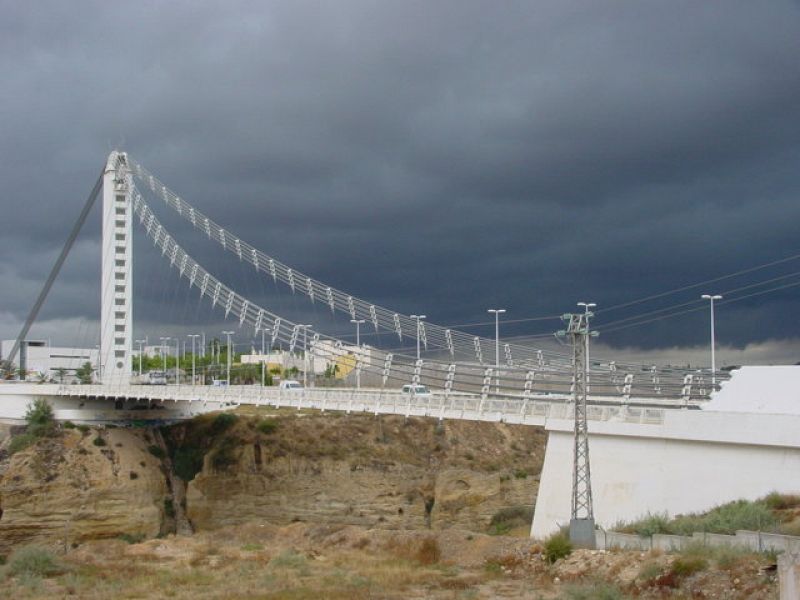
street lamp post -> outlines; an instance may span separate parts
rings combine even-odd
[[[166,342],[170,341],[171,337],[159,337],[161,344],[161,349],[163,361],[163,368],[165,380],[166,382],[167,370],[167,362],[166,358],[167,349]]]
[[[139,376],[141,379],[142,373],[142,366],[143,348],[143,344],[146,343],[146,340],[136,340],[136,342],[139,346]]]
[[[410,318],[415,319],[416,323],[416,359],[419,360],[420,358],[420,331],[421,321],[425,319],[427,315],[410,315]]]
[[[236,332],[232,331],[223,331],[222,334],[227,336],[227,379],[226,386],[230,387],[231,383],[230,377],[231,367],[231,336]]]
[[[710,324],[711,346],[711,360],[712,382],[712,389],[715,385],[716,381],[715,345],[715,327],[714,304],[714,300],[720,300],[724,297],[721,295],[715,295],[703,294],[700,299],[709,300],[710,302]]]
[[[595,315],[591,311],[591,309],[597,307],[596,303],[577,302],[577,306],[584,308],[587,335],[585,340],[586,372],[585,382],[588,393],[589,387],[589,380],[591,368],[589,353],[589,318]]]
[[[499,315],[505,313],[507,309],[488,309],[487,312],[495,315],[495,335],[496,347],[495,358],[496,394],[499,394],[499,364],[500,366],[499,357]]]
[[[195,340],[201,336],[198,334],[189,334],[187,337],[191,338],[192,348],[192,386],[196,385],[196,363],[195,344]]]
[[[265,359],[265,331],[262,327],[261,332],[261,360],[262,364],[261,383],[262,387],[265,387],[266,357]]]
[[[308,384],[307,371],[308,373],[308,363],[307,340],[307,331],[309,327],[314,327],[310,324],[304,324],[300,326],[303,328],[303,339],[304,359],[303,382],[304,390]]]
[[[351,319],[350,322],[356,325],[356,343],[359,360],[360,361],[361,356],[360,333],[360,325],[366,322],[364,319]],[[360,389],[360,371],[358,368],[356,371],[356,377],[357,389]],[[418,347],[418,356],[419,354],[419,345]]]
[[[176,375],[176,385],[180,385],[180,340],[176,337],[175,342],[176,340],[176,369],[175,367]]]

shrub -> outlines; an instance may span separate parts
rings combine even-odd
[[[757,501],[738,500],[718,506],[705,513],[682,515],[670,520],[666,514],[649,514],[639,520],[629,523],[621,523],[614,527],[620,531],[646,536],[661,533],[681,535],[690,535],[694,532],[706,532],[732,535],[738,530],[774,530],[778,524],[778,520],[768,505],[771,501],[775,505],[785,502],[779,496]]]
[[[755,530],[773,529],[777,524],[777,519],[765,503],[739,500],[716,507],[704,515],[688,515],[674,519],[670,527],[673,533],[688,535],[695,531],[702,531],[732,535],[738,529]]]
[[[210,431],[212,435],[219,435],[228,429],[237,421],[238,417],[232,413],[224,412],[217,415],[211,425]]]
[[[155,457],[159,459],[163,459],[166,457],[166,453],[164,449],[160,446],[153,444],[148,446],[148,451]]]
[[[107,445],[105,439],[98,435],[93,441],[92,444],[98,447],[103,447]]]
[[[690,555],[688,556],[681,556],[673,562],[670,572],[679,577],[686,577],[698,572],[704,570],[708,567],[708,561],[700,556]]]
[[[544,550],[543,554],[546,561],[551,564],[562,558],[569,556],[573,549],[572,545],[568,537],[564,534],[559,532],[559,533],[552,535],[544,544]]]
[[[666,513],[657,513],[653,514],[649,513],[643,518],[628,524],[622,524],[614,529],[628,533],[634,533],[641,536],[648,537],[657,534],[670,533],[669,518]]]
[[[277,429],[278,423],[275,419],[267,418],[260,421],[257,426],[257,430],[262,433],[268,435],[273,433]]]
[[[184,481],[191,481],[202,470],[205,453],[205,449],[191,446],[187,446],[176,449],[173,464],[175,473]]]
[[[528,477],[528,472],[523,469],[519,469],[514,471],[514,477],[517,479],[524,479]]]
[[[135,534],[124,533],[119,536],[119,538],[129,544],[137,544],[143,541],[145,538],[144,534],[139,533]]]
[[[89,425],[81,424],[77,426],[78,431],[79,431],[83,434],[87,433],[90,429]]]
[[[637,576],[637,580],[644,582],[650,582],[658,578],[662,573],[662,569],[660,565],[655,562],[648,562],[643,564]]]
[[[74,429],[77,427],[76,426],[73,422],[68,420],[63,423],[63,427],[66,429]]]
[[[800,496],[792,494],[781,494],[777,492],[772,492],[763,499],[764,504],[769,508],[773,510],[783,510],[800,507]]]
[[[13,576],[30,577],[46,577],[57,574],[63,571],[53,554],[47,549],[35,546],[27,546],[14,551],[9,560],[8,572]]]
[[[222,470],[232,465],[236,462],[236,456],[235,451],[238,444],[238,439],[234,437],[225,437],[215,450],[212,459],[213,468]]]
[[[21,451],[35,443],[37,438],[33,435],[29,433],[25,433],[13,437],[9,443],[8,450],[9,455],[13,455],[17,452]]]
[[[495,513],[492,517],[489,524],[489,535],[503,535],[509,532],[512,528],[530,524],[533,514],[533,508],[525,505],[518,505],[504,508]]]
[[[53,434],[55,430],[54,417],[53,409],[47,401],[42,398],[37,398],[27,405],[27,410],[25,415],[25,419],[27,423],[27,432],[37,437],[45,437]]]

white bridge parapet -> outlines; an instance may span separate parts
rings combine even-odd
[[[529,399],[485,397],[460,393],[420,395],[404,394],[396,390],[333,388],[306,388],[298,390],[283,390],[275,387],[245,386],[226,387],[179,385],[156,386],[138,385],[67,385],[58,387],[57,394],[61,396],[92,398],[153,400],[164,402],[214,403],[225,404],[281,407],[367,413],[497,422],[543,426],[548,419],[570,419],[574,411],[570,396],[561,395],[533,396]],[[664,400],[661,404],[649,406],[634,406],[618,403],[589,406],[589,418],[593,420],[632,423],[662,423],[664,411],[682,408],[681,404]]]

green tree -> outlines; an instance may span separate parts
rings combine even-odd
[[[55,370],[58,381],[63,384],[67,371],[67,369],[62,367],[60,367]]]
[[[81,384],[92,384],[92,376],[95,370],[92,364],[87,361],[81,367],[76,370],[76,374]]]
[[[37,398],[28,404],[25,419],[27,423],[27,432],[37,437],[42,437],[48,435],[53,431],[54,425],[54,413],[52,408],[48,402],[42,398]]]

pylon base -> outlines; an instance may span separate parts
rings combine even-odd
[[[573,546],[578,548],[595,549],[596,545],[595,534],[595,522],[593,518],[583,518],[581,519],[571,519],[569,529],[569,539]]]

